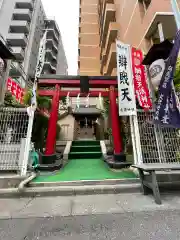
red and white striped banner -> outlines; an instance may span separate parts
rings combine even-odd
[[[143,55],[141,50],[138,50],[134,48],[132,48],[132,68],[133,72],[134,84],[135,93],[140,105],[143,109],[148,110],[152,108],[152,102],[150,97],[149,90],[147,84],[145,72],[144,66],[141,64],[143,60]]]

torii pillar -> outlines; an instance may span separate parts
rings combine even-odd
[[[126,157],[123,151],[123,142],[121,134],[120,136],[120,131],[119,118],[118,109],[116,101],[116,97],[115,90],[114,86],[110,86],[109,94],[110,106],[111,125],[112,127],[112,134],[114,146],[114,162],[119,162],[116,164],[120,165],[120,168],[126,165],[128,165],[126,161]]]
[[[46,148],[45,152],[46,160],[47,161],[46,164],[50,163],[55,162],[56,158],[56,152],[55,154],[56,146],[56,134],[57,130],[56,129],[58,118],[59,105],[60,95],[60,87],[57,85],[56,84],[55,90],[55,94],[53,95],[51,111],[49,120],[48,125],[48,131],[46,143]]]

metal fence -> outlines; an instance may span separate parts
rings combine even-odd
[[[138,110],[137,115],[138,124],[141,148],[142,156],[142,162],[145,163],[176,163],[180,161],[180,136],[179,131],[178,129],[166,128],[158,126],[153,123],[153,111],[149,112],[145,112],[142,110]]]
[[[27,136],[29,117],[27,113],[27,109],[23,108],[0,108],[0,170],[15,171],[21,171],[22,165],[23,167],[23,154],[25,150],[25,140]]]

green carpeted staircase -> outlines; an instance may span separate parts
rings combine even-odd
[[[79,181],[84,180],[88,181],[95,180],[118,179],[129,178],[134,178],[136,177],[133,172],[127,171],[113,172],[105,162],[103,161],[102,156],[100,141],[90,141],[86,140],[82,141],[74,141],[72,144],[71,150],[69,154],[69,161],[65,167],[58,171],[52,174],[45,176],[39,176],[32,182],[50,182],[73,181]]]
[[[69,159],[94,159],[101,158],[102,156],[101,148],[100,143],[100,141],[86,140],[82,141],[78,140],[80,141],[74,141],[72,144],[71,150],[69,154]]]

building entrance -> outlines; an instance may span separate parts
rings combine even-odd
[[[78,140],[85,139],[93,140],[95,139],[95,135],[94,122],[92,119],[87,119],[89,118],[85,117],[83,118],[78,121],[77,134],[77,138]]]

